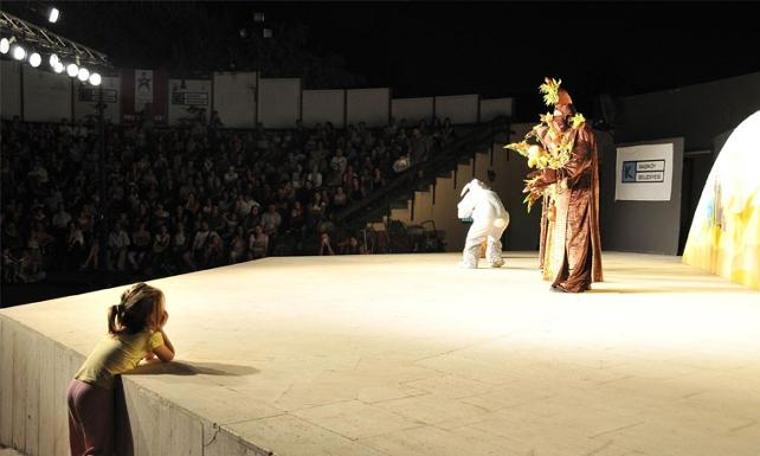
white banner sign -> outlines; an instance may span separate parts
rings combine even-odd
[[[664,143],[622,147],[617,147],[616,176],[616,187],[615,200],[652,201],[670,201],[673,171],[673,143]]]
[[[211,103],[211,80],[187,79],[169,79],[169,92],[170,96],[169,109],[169,121],[170,125],[176,125],[186,121],[194,121],[199,119],[204,116],[208,120],[209,110]]]
[[[154,76],[152,70],[143,70],[137,69],[135,72],[135,79],[134,83],[135,91],[135,106],[134,108],[135,112],[141,112],[144,108],[146,104],[153,103],[154,87]]]
[[[114,123],[119,123],[120,119],[120,98],[119,93],[121,89],[121,79],[117,77],[111,77],[103,76],[101,86],[97,87],[77,81],[75,86],[76,92],[75,96],[74,113],[76,119],[86,119],[90,116],[98,116],[97,106],[100,100],[101,91],[102,89],[102,100],[105,106],[104,113],[104,118]]]

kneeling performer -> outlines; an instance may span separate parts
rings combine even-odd
[[[458,204],[458,219],[472,219],[472,225],[468,232],[464,248],[461,266],[467,268],[477,268],[480,246],[487,241],[486,254],[486,259],[493,268],[503,266],[501,237],[509,222],[509,215],[497,194],[484,183],[477,179],[473,179],[470,183],[466,184],[459,195],[464,197]]]

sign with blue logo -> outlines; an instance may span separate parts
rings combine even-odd
[[[672,143],[664,143],[625,147],[617,148],[616,191],[616,200],[661,201],[669,201],[671,194],[673,148]]]
[[[660,183],[664,182],[665,170],[665,160],[649,160],[643,161],[637,160],[623,161],[622,178],[622,183]]]

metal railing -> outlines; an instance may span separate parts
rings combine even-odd
[[[414,164],[396,177],[386,185],[360,201],[349,206],[336,215],[336,221],[341,223],[359,228],[369,221],[389,214],[391,205],[395,202],[412,194],[419,185],[429,185],[434,183],[439,174],[453,170],[463,158],[471,157],[485,146],[491,147],[497,135],[509,133],[510,119],[505,117],[499,117],[488,123],[475,128],[462,137],[446,145],[426,161]]]

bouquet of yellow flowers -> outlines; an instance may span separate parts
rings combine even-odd
[[[524,201],[529,212],[533,204],[547,192],[551,197],[556,191],[555,185],[545,189],[537,189],[534,185],[542,171],[546,169],[558,170],[565,166],[572,156],[575,135],[571,132],[563,132],[558,129],[553,121],[555,116],[550,112],[540,116],[540,122],[533,127],[520,142],[508,144],[504,148],[513,150],[528,159],[528,166],[537,170],[528,174],[529,178],[524,181],[526,185],[522,193],[528,193]],[[545,103],[550,106],[558,102],[561,80],[545,78],[545,83],[538,87],[543,94]],[[585,124],[585,118],[579,113],[573,116],[571,120],[571,130],[577,130]]]

